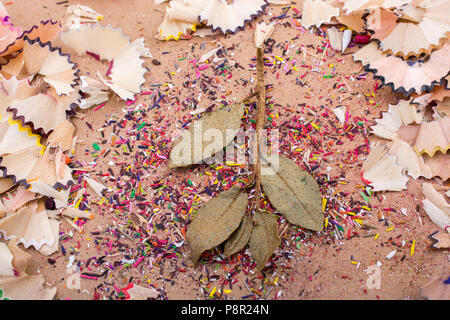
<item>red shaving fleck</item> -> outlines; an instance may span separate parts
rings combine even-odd
[[[86,54],[91,56],[97,60],[98,61],[100,61],[100,55],[97,54],[89,51],[86,51]]]
[[[110,76],[111,72],[114,62],[114,60],[111,60],[109,67],[106,73],[106,76]]]
[[[364,171],[363,169],[361,172],[361,177],[362,181],[366,184],[370,184],[373,182],[368,180],[367,180],[363,177]]]

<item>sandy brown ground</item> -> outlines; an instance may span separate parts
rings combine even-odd
[[[292,299],[420,299],[420,288],[435,276],[449,276],[449,252],[445,250],[430,250],[427,236],[437,229],[421,208],[416,213],[416,207],[421,205],[421,182],[410,179],[407,191],[401,192],[386,192],[381,208],[393,207],[398,212],[384,213],[394,230],[388,231],[383,222],[378,222],[378,210],[366,218],[370,224],[377,226],[378,240],[371,237],[356,237],[327,245],[312,234],[304,246],[292,252],[291,259],[281,260],[286,268],[279,268],[275,274],[267,274],[268,279],[279,279],[265,298]],[[151,84],[169,82],[166,72],[176,72],[176,63],[182,70],[171,80],[175,87],[181,90],[180,98],[192,93],[182,88],[181,83],[185,74],[193,75],[186,61],[179,62],[177,57],[180,53],[191,50],[191,45],[195,45],[197,57],[213,48],[218,40],[226,46],[236,45],[233,58],[246,68],[235,78],[256,78],[256,72],[247,68],[251,58],[255,55],[253,43],[253,29],[249,27],[233,36],[165,42],[155,39],[156,30],[163,18],[164,6],[155,7],[152,0],[89,0],[69,1],[62,5],[57,5],[58,0],[11,0],[6,7],[13,22],[25,29],[45,19],[61,19],[65,14],[66,5],[77,3],[87,5],[102,13],[105,18],[102,23],[108,23],[119,28],[132,39],[143,37],[153,56],[161,62],[160,66],[153,66],[149,58],[145,64],[150,68],[144,88],[150,88]],[[283,73],[278,80],[271,73],[265,81],[274,87],[271,92],[274,102],[282,106],[295,106],[299,103],[306,102],[311,105],[327,104],[332,108],[340,104],[337,98],[340,93],[332,88],[333,81],[324,81],[320,75],[309,74],[306,79],[311,86],[308,90],[295,85],[295,77],[286,77]],[[179,262],[187,264],[187,273],[172,273],[163,266],[144,269],[142,274],[163,289],[168,299],[186,299],[205,298],[200,289],[202,282],[197,280],[204,272],[201,268],[193,269],[189,259],[189,250],[184,249],[184,260]],[[92,299],[95,281],[81,279],[81,290],[68,290],[65,286],[67,258],[55,253],[56,265],[49,265],[46,257],[33,253],[31,272],[41,271],[50,284],[58,286],[57,299]],[[381,111],[386,111],[389,104],[395,104],[398,97],[388,88],[381,88],[372,99],[380,104],[378,108],[370,108],[366,96],[372,92],[375,84],[369,73],[368,80],[349,83],[353,91],[359,93],[342,103],[355,114],[364,114],[365,110],[370,109],[369,119],[378,118]],[[86,110],[84,120],[76,120],[78,136],[89,145],[100,139],[95,129],[100,128],[111,115],[120,111],[124,103],[112,98],[100,111]],[[99,254],[87,239],[90,232],[104,229],[114,218],[106,214],[97,216],[86,224],[84,234],[75,233],[71,243],[81,242],[80,259]],[[340,186],[341,191],[351,192],[355,199],[362,200],[356,185],[361,185],[360,160],[356,166],[339,169],[338,163],[329,163],[333,173],[344,171],[347,184]],[[279,43],[300,35],[293,43],[319,45],[319,38],[311,34],[304,34],[290,27],[278,25],[272,37]],[[377,261],[381,262],[381,289],[367,290],[366,281],[369,277],[364,270]],[[360,65],[353,62],[351,55],[338,55],[333,59],[344,59],[335,63],[337,72],[346,75],[360,70]],[[236,299],[249,294],[246,276],[241,273],[231,293],[225,298]],[[224,90],[231,90],[231,97],[239,99],[248,94],[251,86],[236,86],[232,83],[222,83]],[[79,62],[83,73],[96,70],[99,66],[90,58],[73,56],[74,61]],[[391,237],[396,241],[405,241],[408,245],[397,249],[397,255],[388,261],[385,256],[394,248],[387,242]],[[337,148],[345,152],[364,141],[358,140],[353,143],[347,142]],[[90,156],[85,156],[83,146],[79,146],[76,155],[77,159],[91,160]],[[137,274],[132,270],[121,273],[125,287],[128,278]],[[157,173],[160,177],[171,172],[165,167],[159,167]],[[410,242],[415,239],[415,253],[410,257]],[[62,231],[68,232],[70,228],[64,221],[61,226]],[[276,16],[281,9],[274,7],[269,10]],[[252,284],[256,287],[264,280],[255,279]],[[372,196],[371,205],[381,204]],[[92,125],[94,130],[87,130],[86,121]],[[406,208],[407,216],[400,213],[400,208]],[[304,99],[312,90],[313,95],[309,100]],[[169,117],[182,118],[173,115],[171,111],[167,110]],[[281,116],[289,117],[280,107]],[[175,275],[171,283],[165,279]],[[262,20],[268,21],[269,16],[265,15]],[[205,49],[200,49],[201,43],[205,43]],[[351,258],[360,264],[351,264]],[[206,100],[202,107],[209,106]],[[107,163],[107,158],[98,163]],[[167,51],[171,54],[161,54]]]

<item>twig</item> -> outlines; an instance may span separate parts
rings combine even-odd
[[[254,166],[255,182],[255,190],[253,206],[255,208],[258,204],[261,197],[261,182],[260,177],[261,173],[260,164],[260,135],[262,130],[264,126],[265,112],[265,99],[266,93],[264,77],[264,72],[263,53],[261,48],[257,48],[257,93],[258,91],[257,100],[257,108],[256,131],[256,158]]]

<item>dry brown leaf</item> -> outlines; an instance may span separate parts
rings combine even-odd
[[[241,119],[244,113],[244,104],[238,103],[225,106],[202,117],[201,119],[193,121],[189,129],[184,132],[179,140],[176,141],[170,154],[170,158],[168,164],[169,168],[183,167],[198,163],[206,159],[211,157],[220,151],[232,141],[237,133],[241,125]],[[211,137],[207,136],[211,133]]]
[[[265,193],[274,207],[282,214],[286,217],[289,222],[298,226],[315,231],[319,231],[323,230],[324,224],[324,217],[322,207],[322,199],[319,186],[312,176],[302,169],[291,160],[282,155],[279,155],[279,165],[276,169],[276,163],[272,161],[270,166],[268,162],[262,158],[261,168],[264,169],[266,174],[261,174],[261,184]]]
[[[246,246],[250,238],[252,232],[253,226],[253,221],[250,215],[245,215],[240,224],[239,228],[229,237],[225,243],[224,252],[225,255],[230,256],[238,252]]]
[[[278,246],[282,243],[278,235],[278,229],[277,218],[269,213],[257,210],[254,215],[254,227],[252,231],[249,244],[251,255],[256,262],[256,270],[261,271]]]
[[[195,266],[203,252],[213,248],[224,242],[238,228],[245,213],[248,203],[248,197],[246,191],[235,186],[221,193],[216,197],[212,199],[202,206],[192,220],[187,230],[186,235],[187,240],[191,248],[191,258]]]

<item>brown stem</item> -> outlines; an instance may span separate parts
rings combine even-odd
[[[254,166],[255,182],[255,191],[253,205],[254,208],[258,207],[259,201],[261,197],[261,185],[260,176],[261,172],[260,165],[260,136],[262,129],[263,131],[265,116],[265,103],[266,91],[265,86],[264,75],[263,52],[261,48],[257,48],[257,93],[258,91],[257,100],[257,108],[256,131],[256,157]]]

